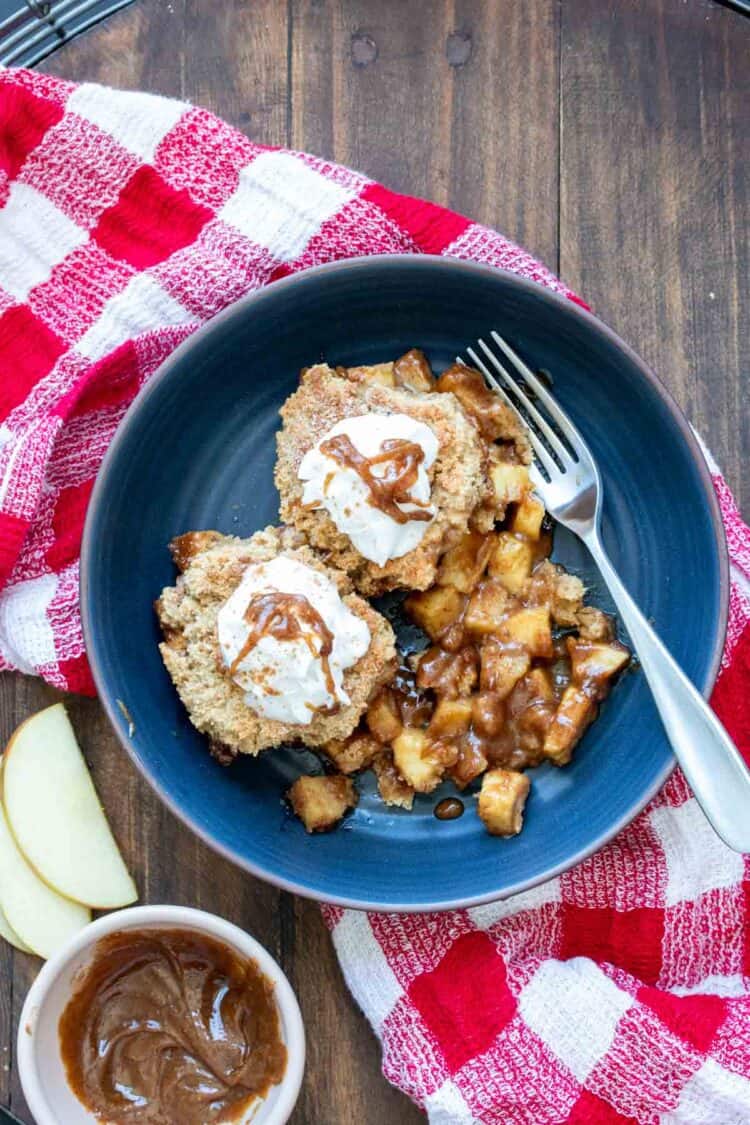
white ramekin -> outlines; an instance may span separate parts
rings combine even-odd
[[[88,925],[44,965],[29,992],[22,1011],[18,1035],[17,1059],[23,1091],[37,1125],[97,1125],[97,1120],[79,1101],[69,1087],[60,1053],[58,1027],[60,1017],[69,999],[77,977],[90,961],[95,943],[104,936],[121,931],[168,928],[196,931],[222,941],[242,955],[252,958],[274,985],[282,1036],[288,1051],[287,1067],[281,1083],[271,1088],[266,1098],[253,1104],[237,1125],[283,1125],[291,1114],[299,1092],[305,1063],[305,1035],[299,1006],[288,980],[277,963],[258,942],[237,926],[213,914],[181,906],[158,905],[129,908],[109,914]]]

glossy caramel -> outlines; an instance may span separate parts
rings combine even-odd
[[[434,816],[440,820],[452,820],[460,818],[465,811],[463,802],[457,798],[449,797],[441,800],[434,808]]]
[[[347,435],[339,434],[325,440],[320,444],[320,451],[342,466],[354,470],[369,490],[369,503],[402,525],[412,521],[430,521],[433,514],[428,510],[411,496],[410,492],[417,480],[419,467],[424,460],[424,451],[419,443],[401,439],[391,439],[383,441],[380,453],[372,457],[366,457],[357,450]],[[404,511],[399,504],[409,504],[418,510]],[[376,466],[382,471],[377,474],[372,471]]]
[[[69,1084],[81,1103],[102,1122],[120,1125],[206,1125],[238,1120],[256,1097],[263,1097],[284,1075],[287,1060],[272,984],[254,962],[209,936],[185,930],[146,930],[118,932],[100,941],[59,1022],[60,1048]]]
[[[320,614],[304,595],[273,591],[253,596],[245,612],[244,618],[249,627],[248,636],[229,668],[230,674],[234,675],[242,662],[264,637],[269,636],[279,641],[303,640],[315,658],[320,659],[328,693],[336,699],[336,691],[329,661],[333,649],[334,637]],[[331,713],[338,709],[338,704],[334,704],[325,711]],[[314,637],[318,640],[318,648],[314,643]]]

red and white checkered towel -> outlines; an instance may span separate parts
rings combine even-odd
[[[392,193],[363,176],[315,157],[257,146],[210,114],[180,102],[63,81],[19,70],[0,72],[0,667],[38,673],[59,687],[91,692],[77,607],[78,557],[84,511],[101,456],[133,396],[177,344],[230,301],[285,274],[332,259],[385,252],[446,254],[507,268],[575,298],[550,272],[502,236],[435,205]],[[675,774],[660,796],[614,843],[558,879],[507,902],[435,916],[380,916],[328,908],[326,914],[347,981],[382,1042],[385,1075],[426,1110],[433,1125],[659,1122],[750,1123],[750,866],[716,839],[679,774]],[[713,703],[746,755],[750,756],[750,536],[718,471],[712,466],[732,556],[731,628]]]

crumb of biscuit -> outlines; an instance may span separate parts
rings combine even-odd
[[[321,747],[326,756],[331,759],[341,772],[345,774],[355,773],[368,767],[382,748],[379,742],[367,732],[357,731],[344,740],[332,740]]]
[[[356,727],[370,699],[392,676],[396,662],[393,630],[387,621],[354,592],[347,576],[324,565],[293,529],[270,527],[246,539],[215,534],[206,549],[192,554],[174,586],[165,588],[155,606],[164,639],[160,646],[161,656],[194,726],[215,742],[235,752],[254,755],[265,749],[293,742],[315,747],[335,739],[345,740]],[[343,685],[352,702],[333,714],[316,714],[308,725],[289,724],[263,717],[246,704],[244,691],[233,681],[217,658],[218,644],[216,624],[218,611],[240,582],[247,564],[272,560],[280,554],[288,555],[326,575],[337,587],[346,607],[367,623],[372,638],[367,653],[344,674]]]
[[[214,530],[190,531],[174,538],[168,546],[176,567],[181,573],[185,570],[194,556],[207,550],[223,538],[222,534]]]
[[[277,436],[278,456],[274,478],[281,497],[280,514],[283,521],[296,527],[333,565],[349,574],[360,593],[370,596],[397,588],[424,590],[433,582],[439,555],[465,532],[470,516],[487,495],[486,453],[475,426],[453,395],[421,393],[372,381],[358,382],[340,376],[324,363],[305,370],[299,389],[286,401],[281,411],[284,426]],[[438,511],[417,548],[400,558],[392,559],[381,567],[364,558],[338,529],[324,509],[310,510],[302,506],[303,485],[297,474],[303,457],[337,421],[368,413],[403,413],[429,426],[439,441],[439,453],[432,471],[432,502]]]
[[[415,791],[401,776],[395,766],[392,751],[383,751],[374,759],[372,767],[377,779],[378,789],[381,798],[386,805],[412,810]]]

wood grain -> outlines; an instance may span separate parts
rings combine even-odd
[[[407,3],[391,0],[329,4],[316,0],[292,0],[291,144],[317,151],[362,170],[396,190],[428,197],[509,232],[555,267],[557,255],[558,177],[558,6],[542,0],[516,5],[503,0]]]
[[[85,34],[51,57],[41,69],[78,81],[95,81],[109,85],[155,91],[172,97],[183,98],[212,110],[254,139],[274,146],[287,143],[288,93],[288,28],[286,3],[273,0],[140,0],[131,7]]]
[[[750,272],[748,175],[750,152],[750,21],[707,0],[526,0],[207,0],[142,0],[52,56],[43,69],[69,78],[151,90],[205,104],[258,141],[306,148],[355,166],[395,189],[431,197],[504,230],[555,267],[651,363],[707,438],[749,512],[750,478],[741,471],[750,454],[750,413],[747,407],[750,336],[739,318]],[[253,932],[281,960],[299,995],[308,1031],[308,1068],[293,1125],[342,1125],[351,1121],[411,1125],[424,1117],[381,1077],[378,1044],[347,992],[317,905],[279,893],[215,856],[165,810],[116,744],[98,703],[70,699],[71,714],[114,829],[146,902],[187,902],[223,914]],[[13,1030],[38,962],[0,946],[1,1099],[29,1122],[13,1063]],[[0,736],[57,696],[37,681],[10,675],[0,677]]]
[[[630,0],[625,4],[603,4],[598,0],[562,4],[562,181],[560,258],[562,275],[653,367],[711,447],[747,516],[750,512],[750,478],[746,469],[750,455],[750,336],[747,325],[750,211],[750,20],[707,0]]]

